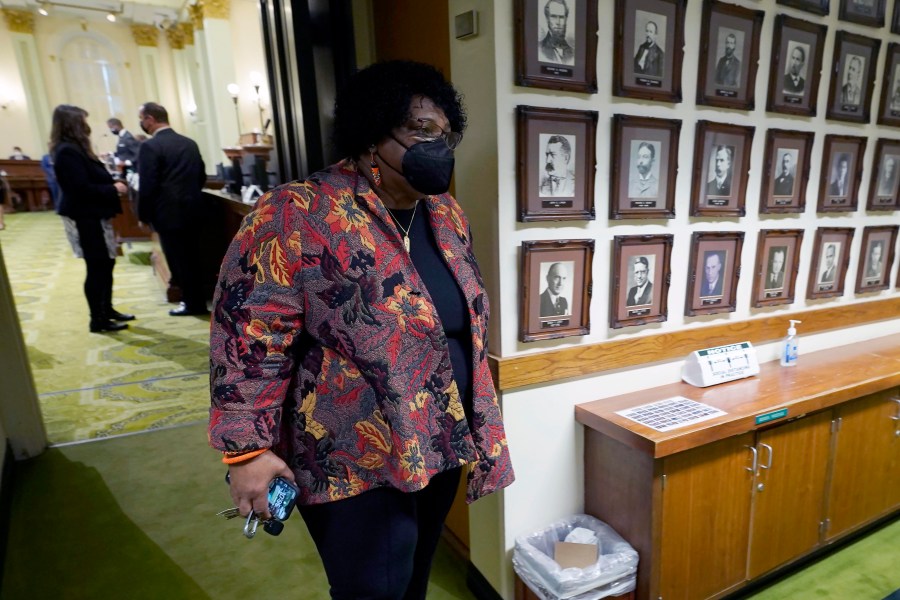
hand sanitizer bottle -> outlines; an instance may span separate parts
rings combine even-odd
[[[787,331],[787,336],[784,341],[780,359],[780,363],[782,367],[796,366],[798,357],[798,350],[797,331],[794,325],[802,322],[798,320],[790,320],[790,326]]]

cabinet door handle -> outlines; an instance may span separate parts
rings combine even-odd
[[[892,398],[893,402],[897,403],[897,414],[893,416],[890,417],[891,419],[896,421],[900,421],[900,397],[896,397],[898,398]]]
[[[755,446],[744,445],[746,449],[747,448],[751,451],[752,455],[752,467],[746,467],[744,468],[754,474],[756,474],[758,462],[758,452]]]
[[[763,469],[770,469],[772,465],[773,455],[773,449],[770,445],[760,442],[759,445],[767,449],[768,453],[767,464],[759,466]]]

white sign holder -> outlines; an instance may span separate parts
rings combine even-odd
[[[748,341],[730,345],[708,348],[692,352],[686,359],[682,373],[682,379],[686,382],[697,387],[704,387],[757,375],[760,371],[755,349]]]

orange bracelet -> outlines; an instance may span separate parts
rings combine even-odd
[[[257,450],[251,451],[245,453],[229,456],[230,453],[225,453],[221,461],[225,464],[237,464],[254,458],[268,451],[268,448],[265,448]]]

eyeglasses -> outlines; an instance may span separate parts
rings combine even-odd
[[[462,133],[451,131],[447,132],[434,122],[428,119],[418,118],[414,120],[415,124],[411,127],[409,127],[416,137],[429,141],[433,141],[439,138],[443,139],[449,149],[453,150],[458,146],[462,139],[463,135]]]

